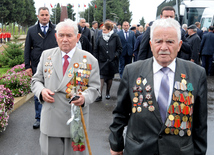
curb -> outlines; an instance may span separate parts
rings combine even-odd
[[[11,113],[21,106],[33,97],[35,95],[33,93],[29,93],[28,95],[21,97],[14,97],[14,105],[13,110],[9,113]]]

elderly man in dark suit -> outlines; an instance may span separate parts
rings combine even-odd
[[[204,34],[201,42],[200,52],[202,59],[202,65],[206,70],[207,75],[210,75],[211,74],[212,60],[213,62],[214,46],[213,42],[214,38],[214,32],[213,34],[214,27],[212,26],[209,27],[209,32],[206,34]]]
[[[122,25],[122,31],[118,32],[118,35],[120,38],[122,46],[123,49],[119,59],[119,72],[121,79],[122,77],[122,76],[124,68],[126,65],[131,63],[132,62],[132,58],[134,50],[134,47],[136,39],[135,35],[133,31],[129,30],[129,22],[125,21],[124,21]]]
[[[86,20],[83,18],[81,18],[79,22],[79,24],[81,27],[82,31],[82,35],[85,35],[89,41],[90,43],[91,41],[91,33],[90,29],[86,27]]]
[[[118,91],[118,103],[113,113],[114,117],[113,122],[110,127],[111,133],[109,137],[111,153],[113,155],[159,155],[205,155],[207,147],[207,84],[205,70],[200,66],[188,61],[182,59],[176,58],[182,44],[181,38],[180,25],[176,20],[170,18],[166,19],[160,19],[154,22],[151,28],[151,36],[150,45],[153,53],[153,57],[143,61],[142,60],[126,66]],[[123,129],[127,125],[127,132],[124,146]]]
[[[53,48],[58,46],[55,37],[55,25],[54,25],[49,21],[50,17],[49,9],[46,7],[40,7],[38,11],[38,20],[39,20],[37,24],[30,27],[28,31],[25,43],[24,60],[25,58],[25,68],[28,75],[31,76],[35,74],[36,73],[38,62],[39,64],[40,57],[43,51],[48,49]],[[36,96],[34,96],[35,106],[35,111],[36,115],[35,116],[36,122],[33,124],[33,128],[36,129],[40,127],[40,117],[42,105],[41,105]]]

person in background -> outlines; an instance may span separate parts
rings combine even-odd
[[[204,26],[201,30],[203,31],[203,35],[207,33],[208,33],[206,26],[205,28]]]
[[[182,45],[180,24],[172,18],[156,20],[150,28],[151,34],[150,46],[153,53],[153,57],[143,61],[138,61],[126,66],[118,90],[117,105],[113,112],[113,122],[110,126],[110,134],[109,138],[111,155],[186,155],[205,155],[207,148],[207,85],[206,74],[204,68],[189,61],[178,58],[176,57]],[[126,125],[128,127],[124,143],[123,130]]]
[[[152,55],[151,49],[149,44],[150,36],[150,28],[149,26],[144,33],[139,50],[138,56],[138,60],[144,60],[153,56]],[[179,58],[183,58],[183,53],[189,54],[190,52],[191,54],[191,49],[189,44],[187,40],[186,41],[185,33],[181,31],[181,36],[183,43],[181,49],[181,50],[178,54],[178,56]],[[162,8],[160,18],[175,18],[175,9],[173,7],[169,6],[166,6]],[[152,25],[151,21],[150,24],[150,26]]]
[[[89,30],[91,30],[91,34],[92,40],[91,38],[92,49],[93,53],[92,51],[93,54],[95,50],[96,39],[98,34],[99,29],[98,31],[98,22],[97,21],[93,21],[92,24],[92,28]]]
[[[199,64],[200,60],[199,62],[199,56],[200,50],[201,40],[197,33],[197,29],[196,25],[190,25],[187,29],[189,37],[187,37],[187,39],[192,49],[192,52],[189,57],[190,61],[195,62],[193,63]]]
[[[143,34],[144,30],[144,28],[141,24],[139,27],[139,33],[140,35]]]
[[[188,33],[187,28],[188,27],[187,24],[183,24],[182,26],[182,30],[185,34],[186,37],[188,37]]]
[[[117,30],[118,32],[121,31],[121,24],[117,24]]]
[[[213,34],[214,27],[212,26],[209,27],[209,32],[207,34],[203,35],[201,43],[200,52],[200,53],[202,60],[202,65],[205,69],[206,71],[206,73],[209,77],[211,75],[211,71],[213,58],[214,50],[214,46],[213,42],[214,38],[214,32]]]
[[[28,75],[29,76],[31,76],[35,74],[37,69],[37,66],[40,60],[40,57],[44,50],[50,49],[58,46],[56,41],[55,34],[55,27],[50,21],[50,16],[49,9],[46,7],[40,7],[38,11],[38,20],[37,24],[32,26],[28,29],[27,36],[25,42],[24,58],[25,62],[25,68]],[[36,96],[34,96],[35,108],[35,117],[36,121],[33,125],[33,129],[36,129],[40,127],[40,121],[42,105]]]
[[[115,73],[118,73],[118,69],[119,57],[121,53],[122,49],[122,47],[119,36],[113,31],[113,26],[111,23],[107,22],[108,23],[105,23],[103,28],[102,35],[98,38],[97,43],[95,48],[95,52],[94,54],[97,59],[99,63],[100,73],[100,77],[101,87],[100,89],[101,93],[96,100],[96,102],[101,101],[102,99],[102,95],[104,82],[106,82],[107,86],[106,87],[106,99],[110,99],[110,91],[112,84],[112,83],[114,76]]]
[[[87,21],[85,24],[85,26],[89,29],[90,29],[90,25]]]
[[[124,68],[126,65],[131,63],[132,61],[133,53],[134,49],[134,45],[136,40],[134,32],[130,31],[129,28],[129,22],[125,21],[124,21],[122,25],[123,30],[117,33],[120,38],[122,46],[122,52],[119,59],[119,70],[120,78],[122,78]]]
[[[32,92],[34,93],[43,105],[41,117],[40,138],[41,155],[86,155],[86,150],[82,152],[77,152],[73,151],[70,129],[73,125],[66,125],[66,123],[71,117],[71,104],[82,107],[82,110],[87,128],[89,120],[89,105],[94,102],[98,95],[98,91],[100,86],[99,75],[99,68],[97,59],[89,53],[76,47],[76,44],[80,38],[80,34],[78,34],[78,28],[76,23],[69,19],[66,20],[56,25],[56,39],[59,47],[54,48],[44,51],[41,56],[37,71],[32,78],[31,87]],[[75,76],[78,81],[75,86],[73,83],[75,69],[79,74]],[[70,99],[76,95],[80,96],[78,99],[73,101],[69,104]],[[83,78],[82,74],[85,70],[88,75]]]
[[[201,40],[203,36],[203,31],[201,30],[201,26],[200,22],[195,22],[195,24],[197,28],[197,33],[200,38]]]
[[[82,35],[85,35],[89,41],[90,43],[91,41],[91,36],[90,29],[86,27],[86,20],[83,18],[82,17],[79,21],[79,24],[82,30]]]

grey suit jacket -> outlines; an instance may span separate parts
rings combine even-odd
[[[188,137],[187,130],[180,127],[177,129],[185,131],[183,136],[168,133],[165,133],[166,125],[162,122],[157,101],[156,100],[154,92],[153,75],[153,69],[152,67],[153,59],[151,58],[143,61],[138,61],[127,66],[124,71],[123,77],[118,90],[118,102],[117,106],[113,112],[114,118],[112,125],[110,127],[111,133],[109,138],[111,149],[115,151],[122,151],[124,148],[124,155],[152,155],[156,154],[165,155],[184,155],[205,154],[207,147],[207,86],[205,70],[201,67],[193,63],[177,58],[176,61],[176,68],[174,82],[178,81],[181,82],[181,73],[186,75],[185,79],[188,83],[192,83],[193,89],[191,92],[194,97],[194,103],[189,106],[193,108],[192,120],[190,129],[191,133]],[[138,91],[138,95],[142,94],[144,98],[141,105],[142,111],[140,112],[134,112],[132,111],[134,104],[133,100],[136,95],[134,91],[134,86],[142,88],[142,92]],[[124,147],[123,129],[126,125],[128,126],[126,136],[125,145]],[[177,115],[174,111],[173,116],[179,115],[182,122],[183,113]],[[151,105],[155,108],[149,110],[149,101],[152,101]],[[142,81],[138,86],[136,81],[139,77]],[[150,84],[151,88],[148,92],[144,89]],[[146,94],[151,94],[152,98],[150,99],[146,99]],[[142,83],[145,78],[147,81],[145,85]],[[175,127],[168,127],[174,132]],[[182,95],[186,91],[179,90]],[[173,95],[176,90],[173,85]],[[171,106],[176,101],[171,100]],[[147,102],[147,107],[142,103]],[[187,115],[189,119],[191,115]]]
[[[58,137],[69,137],[70,126],[66,125],[67,120],[71,117],[71,112],[70,108],[72,108],[68,102],[70,100],[66,98],[66,93],[67,85],[72,78],[68,76],[70,70],[73,66],[74,63],[78,63],[83,62],[83,55],[87,56],[87,63],[91,64],[92,68],[91,73],[89,78],[88,87],[82,94],[85,98],[85,103],[83,109],[85,120],[87,125],[88,121],[89,109],[89,104],[94,102],[98,95],[98,91],[100,87],[100,82],[98,61],[89,53],[85,51],[81,50],[77,48],[76,49],[64,76],[63,77],[62,64],[62,59],[61,52],[59,47],[50,49],[43,52],[39,62],[36,74],[33,76],[31,86],[32,91],[40,100],[43,105],[41,115],[41,123],[40,128],[41,132],[49,136]],[[48,103],[43,101],[41,95],[41,91],[45,88],[47,88],[56,94],[52,97],[54,97],[55,101],[54,103]]]

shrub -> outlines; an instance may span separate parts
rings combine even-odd
[[[9,70],[7,72],[4,76],[0,78],[0,84],[5,86],[5,87],[10,89],[12,91],[12,95],[15,97],[18,97],[23,96],[29,94],[31,90],[30,89],[30,85],[31,77],[28,76],[25,71],[24,64],[20,65],[17,65],[12,68]]]
[[[7,124],[8,126],[9,113],[13,108],[14,103],[14,99],[12,95],[12,93],[9,88],[5,88],[4,85],[0,85],[0,132],[7,130],[6,129]]]
[[[23,43],[18,43],[17,38],[18,40],[18,36],[14,36],[15,39],[14,42],[7,42],[6,47],[3,48],[5,49],[0,55],[0,61],[2,66],[11,67],[12,67],[18,64],[22,64],[24,61],[24,56]]]

